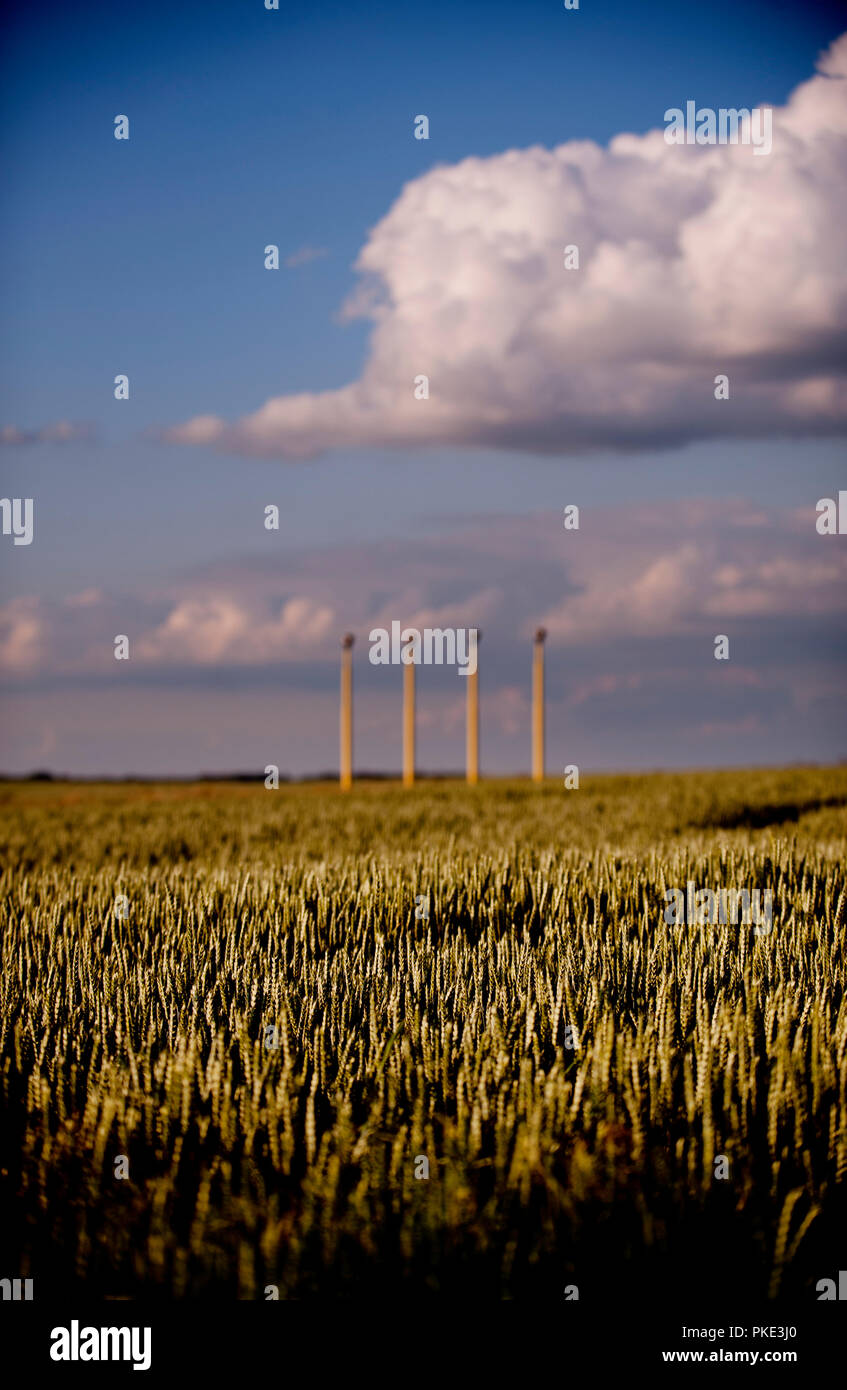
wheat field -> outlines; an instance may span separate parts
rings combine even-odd
[[[103,1297],[348,1298],[418,1294],[464,1299],[667,1299],[676,1291],[806,1302],[842,1257],[847,1211],[847,1003],[845,999],[847,768],[585,777],[579,791],[517,782],[359,785],[346,797],[332,785],[138,784],[5,783],[0,789],[3,917],[0,983],[0,1223],[3,1271]],[[666,924],[665,893],[692,880],[700,887],[773,890],[773,926]]]

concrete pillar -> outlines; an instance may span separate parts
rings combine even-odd
[[[479,776],[479,717],[478,694],[478,669],[467,675],[466,758],[466,779],[468,784],[476,786]],[[478,646],[482,634],[472,629],[468,640],[473,643],[472,650],[478,653]]]
[[[410,787],[414,785],[415,777],[415,663],[404,665],[403,685],[403,786]]]
[[[532,684],[532,781],[543,782],[545,757],[544,690],[544,642],[547,634],[545,628],[538,628],[535,634],[533,653]]]
[[[340,787],[343,792],[351,789],[353,777],[352,764],[353,731],[352,649],[354,642],[354,635],[347,633],[342,640],[340,703]]]

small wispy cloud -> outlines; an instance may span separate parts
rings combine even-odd
[[[19,446],[43,443],[64,443],[90,441],[96,436],[93,424],[86,422],[72,422],[62,420],[35,429],[23,430],[14,425],[0,426],[0,445],[11,446]]]
[[[298,268],[315,260],[323,258],[329,254],[326,248],[305,245],[287,257],[284,262],[285,267],[291,269]]]

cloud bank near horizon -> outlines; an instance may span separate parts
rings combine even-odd
[[[605,149],[589,141],[570,141],[551,150],[535,147],[438,166],[410,182],[372,232],[355,265],[362,279],[343,314],[372,320],[371,350],[360,379],[340,389],[278,396],[233,423],[205,414],[160,432],[162,440],[257,456],[304,460],[336,448],[475,446],[544,453],[666,447],[706,438],[837,435],[847,430],[847,268],[841,244],[847,213],[847,38],[844,33],[821,58],[816,75],[795,89],[785,107],[773,109],[773,149],[761,158],[750,145],[680,146],[666,144],[663,130],[617,135]],[[715,400],[714,383],[720,373],[730,376],[729,400]],[[566,245],[579,246],[580,269],[564,268]],[[414,382],[423,374],[429,379],[429,399],[415,399]]]
[[[582,510],[580,531],[564,532],[560,513],[478,518],[445,535],[216,560],[128,592],[95,587],[53,598],[23,595],[0,607],[0,651],[6,735],[0,738],[0,766],[14,772],[47,765],[71,773],[196,772],[276,764],[294,774],[335,766],[339,641],[346,629],[355,632],[357,766],[387,770],[400,765],[400,673],[368,662],[368,632],[398,619],[409,626],[479,626],[481,703],[487,770],[515,771],[528,756],[531,634],[540,621],[546,626],[551,765],[667,766],[795,759],[831,761],[844,756],[845,638],[847,631],[847,555],[838,540],[817,534],[813,509],[764,507],[741,499],[702,499]],[[418,699],[422,767],[461,766],[466,695],[453,667],[422,671]],[[119,632],[130,636],[130,661],[115,662],[112,641]],[[729,634],[731,661],[714,661],[714,637]]]
[[[812,623],[822,624],[836,642],[847,618],[847,553],[817,533],[815,512],[760,506],[740,500],[691,499],[655,505],[583,511],[580,531],[563,532],[560,514],[478,519],[445,536],[293,552],[286,560],[238,559],[211,563],[154,588],[125,593],[92,588],[50,600],[27,594],[0,605],[0,663],[8,687],[77,676],[92,682],[189,674],[213,683],[221,674],[287,668],[291,682],[314,680],[319,669],[335,674],[340,636],[349,628],[358,636],[357,660],[370,630],[397,621],[412,627],[482,627],[486,660],[498,650],[505,681],[539,622],[549,630],[551,647],[582,653],[606,672],[617,669],[616,644],[699,641],[707,658],[716,632],[759,634],[765,624],[777,624],[787,642]],[[113,638],[121,632],[130,638],[131,660],[125,665],[114,661]]]

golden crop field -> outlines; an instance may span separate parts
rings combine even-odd
[[[3,910],[0,1041],[3,1270],[100,1296],[357,1297],[417,1292],[453,1297],[605,1300],[721,1289],[731,1298],[815,1299],[815,1282],[843,1264],[847,1179],[847,768],[585,777],[579,790],[514,782],[357,785],[346,797],[331,785],[7,783],[2,786]],[[771,926],[665,921],[668,889],[773,890]]]

